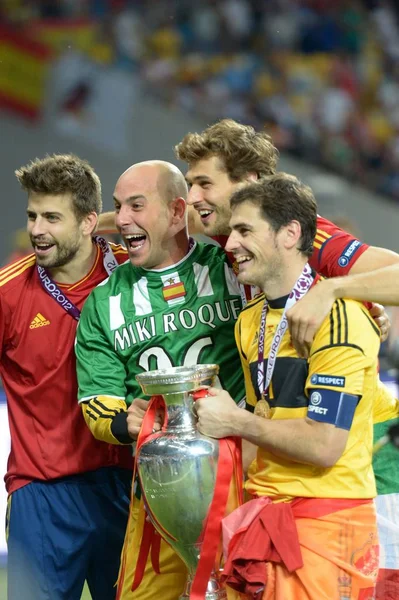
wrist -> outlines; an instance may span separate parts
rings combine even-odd
[[[136,438],[132,437],[128,429],[128,425],[127,420],[128,415],[127,411],[118,412],[112,420],[111,425],[111,433],[120,444],[131,444]]]
[[[326,279],[322,282],[324,285],[324,289],[327,290],[327,295],[329,295],[333,301],[343,297],[344,293],[344,277],[335,277]]]
[[[236,407],[229,421],[229,425],[231,429],[231,436],[245,437],[245,432],[248,427],[250,427],[250,421],[252,414],[247,410]]]

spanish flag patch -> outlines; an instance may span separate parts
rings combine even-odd
[[[180,298],[184,297],[186,295],[186,291],[183,282],[179,282],[166,285],[162,288],[162,291],[164,298],[167,302]]]

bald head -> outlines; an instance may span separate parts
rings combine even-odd
[[[179,197],[186,199],[188,191],[186,182],[184,177],[180,170],[173,164],[165,161],[157,160],[150,160],[137,163],[128,168],[119,178],[116,185],[118,187],[123,187],[140,183],[146,187],[149,192],[156,191],[163,200],[167,203]]]
[[[115,212],[115,220],[117,228],[123,238],[129,253],[131,263],[135,266],[148,269],[161,268],[179,262],[185,255],[188,249],[187,213],[186,208],[187,187],[184,177],[177,167],[170,163],[162,161],[147,161],[133,165],[122,174],[116,184],[114,192]]]

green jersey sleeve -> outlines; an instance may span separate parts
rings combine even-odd
[[[96,306],[96,290],[94,290],[88,298],[83,308],[77,330],[75,346],[75,351],[77,362],[78,394],[78,402],[88,401],[95,396],[103,395],[120,399],[124,399],[126,394],[125,380],[126,376],[125,364],[121,355],[116,353],[105,334]]]

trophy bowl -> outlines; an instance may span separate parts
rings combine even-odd
[[[189,576],[185,592],[180,598],[189,598],[191,583],[194,577],[201,550],[201,536],[214,491],[219,451],[218,440],[209,438],[199,433],[196,427],[197,418],[193,408],[194,402],[192,393],[206,386],[215,385],[219,369],[218,365],[209,364],[189,367],[179,367],[146,372],[135,376],[145,395],[163,395],[166,407],[165,421],[161,432],[150,436],[139,449],[137,456],[137,467],[141,482],[144,500],[148,514],[158,532],[172,547],[187,566]],[[227,597],[218,580],[215,566],[215,572],[208,583],[205,600],[220,600]]]

